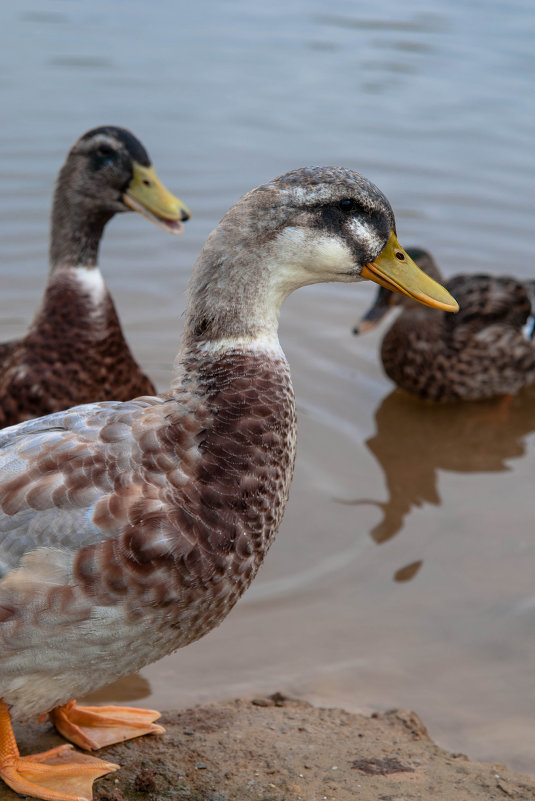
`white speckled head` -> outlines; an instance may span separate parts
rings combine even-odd
[[[328,281],[357,281],[364,264],[373,260],[381,253],[395,224],[393,212],[385,196],[370,182],[358,173],[342,168],[323,168],[315,167],[293,171],[251,191],[232,207],[208,239],[197,261],[190,286],[190,302],[187,318],[185,345],[239,338],[261,338],[267,342],[275,339],[281,304],[289,293],[304,285]]]

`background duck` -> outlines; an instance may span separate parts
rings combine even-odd
[[[476,400],[504,394],[513,394],[535,380],[535,343],[525,335],[524,328],[531,314],[534,283],[523,283],[509,276],[497,277],[484,274],[461,274],[448,280],[445,285],[458,301],[460,310],[455,316],[426,309],[381,287],[372,306],[353,330],[357,334],[370,330],[394,307],[401,306],[401,313],[385,335],[381,347],[381,358],[386,374],[400,387],[423,398],[435,401]],[[420,268],[437,280],[441,279],[440,271],[430,253],[418,248],[406,249]]]
[[[105,125],[88,131],[75,143],[58,175],[52,208],[49,261],[50,273],[42,302],[26,336],[0,345],[0,427],[11,425],[33,417],[65,409],[76,404],[100,400],[126,400],[141,394],[154,394],[155,388],[134,359],[123,335],[114,304],[97,264],[99,244],[106,224],[116,213],[135,210],[170,233],[180,234],[189,215],[188,208],[162,185],[141,142],[126,129]]]
[[[322,281],[355,282],[367,276],[443,308],[458,308],[449,294],[414,265],[396,241],[394,215],[385,195],[359,174],[338,167],[296,170],[248,193],[227,214],[205,243],[192,276],[183,338],[170,391],[159,396],[89,404],[11,427],[0,434],[0,576],[0,776],[16,791],[56,801],[90,796],[91,779],[115,767],[67,751],[65,745],[46,754],[20,758],[10,725],[9,711],[21,716],[49,711],[61,734],[85,748],[94,749],[144,733],[159,732],[154,711],[114,707],[80,707],[72,700],[198,639],[223,620],[254,577],[280,525],[292,478],[296,441],[295,404],[288,365],[277,338],[280,305],[294,289]],[[38,776],[46,760],[47,789]],[[64,792],[66,775],[74,790]],[[57,769],[52,760],[61,758],[64,763]]]

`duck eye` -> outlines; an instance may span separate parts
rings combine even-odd
[[[99,156],[104,157],[108,157],[108,158],[114,155],[115,155],[115,151],[111,146],[103,144],[99,146],[97,152]]]
[[[97,171],[114,164],[117,162],[118,153],[113,147],[107,144],[100,144],[94,151],[92,161],[93,169]]]
[[[352,199],[348,198],[343,198],[345,199],[340,200],[339,205],[342,211],[346,212],[346,213],[352,210],[354,204],[353,203]]]

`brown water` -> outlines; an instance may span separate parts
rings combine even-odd
[[[54,177],[69,146],[85,129],[108,122],[128,126],[146,143],[160,175],[195,213],[182,239],[170,238],[133,214],[111,222],[100,260],[135,355],[163,390],[167,385],[180,334],[186,282],[201,244],[227,208],[252,186],[298,165],[326,163],[356,167],[386,191],[396,212],[400,242],[430,247],[446,273],[482,270],[533,277],[534,11],[530,2],[386,1],[372,9],[348,0],[326,7],[320,0],[255,4],[241,0],[195,3],[20,0],[0,10],[0,92],[4,117],[0,137],[0,341],[25,331],[45,282],[48,209]],[[373,286],[319,286],[296,293],[284,308],[280,339],[291,363],[299,410],[299,448],[292,498],[279,535],[256,582],[222,626],[199,642],[110,689],[108,696],[171,708],[204,700],[279,690],[324,704],[367,709],[401,706],[415,708],[442,746],[535,773],[535,536],[533,530],[535,454],[535,388],[516,398],[509,411],[494,403],[435,409],[393,391],[376,358],[381,331],[356,340],[349,331],[374,294]]]

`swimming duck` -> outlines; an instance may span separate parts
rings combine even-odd
[[[105,126],[89,130],[75,143],[58,175],[51,216],[50,259],[50,275],[41,305],[26,336],[0,345],[0,427],[68,408],[76,404],[101,400],[127,400],[141,394],[155,394],[154,386],[135,361],[124,338],[114,304],[97,264],[98,251],[105,225],[116,213],[135,210],[170,233],[180,234],[189,215],[187,208],[162,185],[141,142],[126,129],[113,126]]]
[[[459,302],[460,310],[455,316],[423,308],[407,298],[401,298],[384,287],[380,288],[373,305],[354,329],[354,333],[362,333],[371,329],[395,306],[401,306],[402,312],[384,336],[381,348],[381,358],[386,374],[402,389],[432,401],[479,400],[498,395],[511,395],[535,380],[535,343],[524,334],[524,328],[531,314],[533,283],[523,283],[509,276],[498,277],[484,274],[461,274],[450,279],[444,284]],[[440,270],[430,253],[418,247],[406,251],[424,272],[436,280],[441,281]]]
[[[20,757],[9,718],[49,712],[61,734],[88,750],[145,733],[160,733],[155,711],[115,707],[80,707],[72,700],[200,638],[223,620],[253,579],[278,529],[289,493],[296,445],[295,408],[289,368],[277,337],[279,310],[284,299],[298,287],[324,281],[354,282],[368,277],[445,310],[458,308],[452,296],[415,266],[396,240],[394,215],[385,195],[358,173],[342,168],[305,168],[288,173],[248,193],[228,212],[205,243],[192,274],[182,342],[171,387],[162,395],[121,402],[93,402],[0,431],[0,775],[13,790],[53,801],[90,797],[92,779],[117,767],[64,746],[42,754]]]

